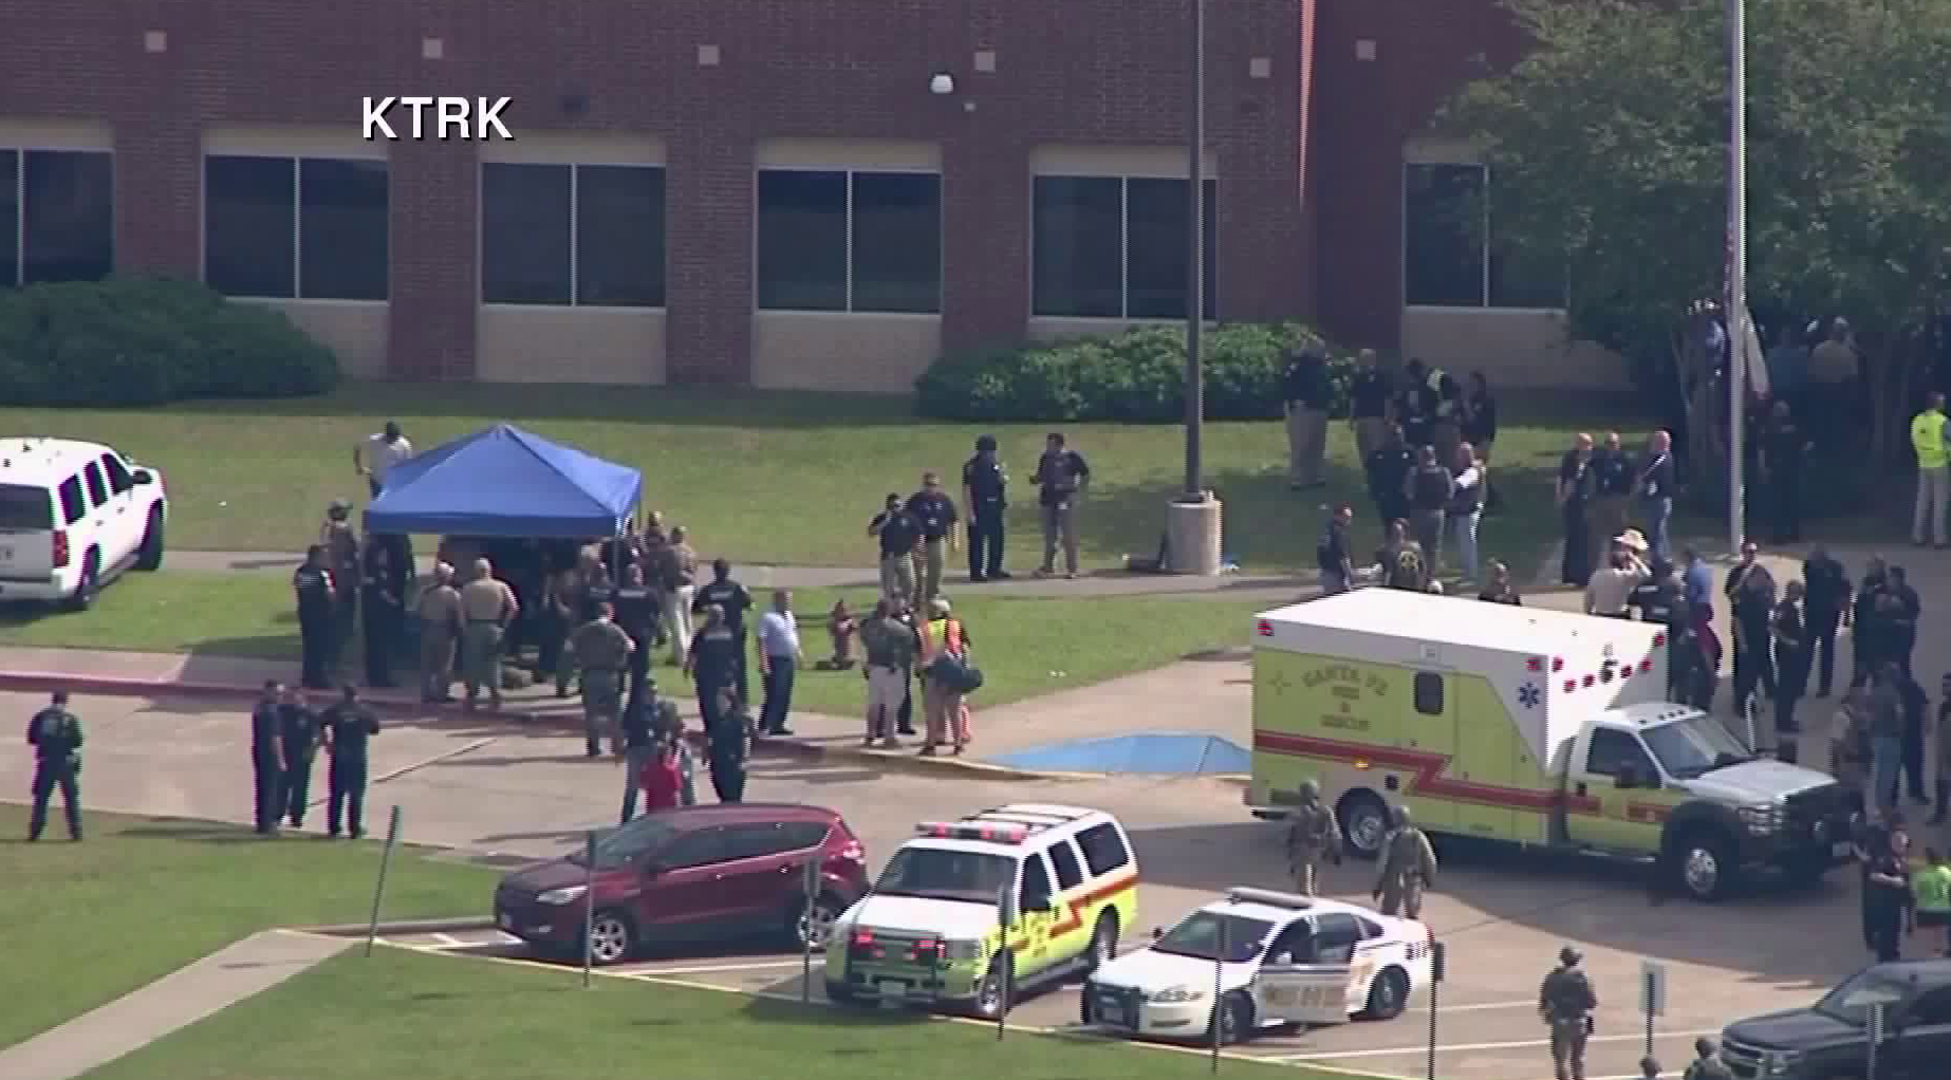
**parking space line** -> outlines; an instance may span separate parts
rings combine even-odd
[[[623,973],[644,976],[685,975],[790,969],[801,969],[804,961],[796,960],[765,961],[746,963],[673,967],[644,967]],[[812,961],[813,968],[823,968],[824,960],[816,956]]]
[[[1537,1004],[1536,1000],[1525,999],[1499,1002],[1474,1003],[1455,1005],[1438,1005],[1439,1014],[1530,1008],[1535,1008]],[[1421,1011],[1426,1014],[1428,1010],[1428,1003],[1426,997],[1419,1004],[1410,1006],[1409,1012]]]
[[[1411,1046],[1338,1052],[1319,1052],[1275,1057],[1270,1060],[1285,1062],[1305,1062],[1425,1054],[1429,1051],[1427,1044]],[[1438,1054],[1479,1051],[1549,1047],[1550,1039],[1535,1039],[1465,1044],[1438,1044]],[[1634,1033],[1588,1037],[1588,1043],[1644,1041],[1644,1033]],[[1719,1029],[1676,1032],[1656,1032],[1655,1039],[1671,1039],[1718,1035]]]
[[[437,932],[431,935],[439,943],[448,947],[461,947],[464,943],[450,934]]]

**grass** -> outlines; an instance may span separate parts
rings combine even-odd
[[[888,491],[912,491],[923,469],[941,470],[953,485],[978,433],[992,431],[1015,480],[1009,526],[1014,566],[1024,567],[1040,545],[1029,478],[1048,427],[1064,427],[1095,469],[1095,482],[1079,519],[1084,556],[1093,565],[1116,564],[1126,552],[1150,554],[1157,547],[1166,499],[1182,485],[1183,440],[1176,425],[979,425],[919,421],[900,397],[624,387],[350,384],[330,396],[300,400],[184,403],[164,409],[103,411],[0,409],[0,431],[110,439],[122,450],[165,471],[173,502],[172,543],[193,549],[298,551],[314,536],[323,507],[333,498],[364,496],[348,458],[353,446],[388,418],[398,418],[421,450],[503,419],[645,471],[645,504],[688,526],[699,551],[745,562],[840,566],[873,564],[865,523]],[[1286,490],[1280,423],[1210,423],[1205,432],[1206,483],[1227,503],[1227,552],[1247,568],[1312,567],[1320,504],[1347,499],[1368,517],[1350,430],[1336,423],[1329,432],[1330,488],[1300,496]],[[1497,447],[1498,476],[1513,510],[1485,522],[1484,553],[1528,564],[1554,533],[1553,510],[1542,494],[1572,429],[1635,425],[1510,401]]]
[[[978,702],[994,705],[1157,667],[1191,653],[1246,644],[1253,604],[1237,601],[1159,597],[1070,598],[1003,598],[971,592],[953,597],[957,615],[966,620],[986,682]],[[0,627],[0,645],[173,652],[296,660],[300,651],[286,573],[165,571],[154,574],[130,574],[103,591],[95,608],[86,613],[33,613]],[[801,673],[795,694],[796,709],[851,715],[859,709],[863,693],[860,672],[820,672],[809,667]],[[809,662],[829,653],[823,616],[840,592],[808,589],[794,592]],[[843,591],[855,611],[871,610],[874,589]],[[659,676],[668,686],[678,681],[674,669],[660,665]]]
[[[843,1012],[791,1002],[601,978],[585,992],[576,973],[386,950],[372,956],[344,955],[87,1075],[88,1080],[337,1080],[349,1077],[467,1077],[471,1080],[530,1080],[543,1075],[585,1080],[634,1080],[648,1073],[691,1080],[742,1080],[789,1076],[799,1080],[909,1080],[946,1066],[956,1075],[1009,1077],[1015,1080],[1184,1080],[1211,1075],[1205,1058],[1108,1042],[1015,1033],[1000,1043],[987,1026],[938,1022],[911,1015],[865,1011]],[[1272,1080],[1328,1080],[1329,1074],[1303,1068],[1227,1060],[1221,1075]]]
[[[116,998],[252,933],[277,926],[362,922],[369,917],[380,845],[297,838],[268,840],[226,825],[87,812],[85,842],[69,843],[57,809],[46,840],[25,844],[27,808],[0,803],[0,922],[7,930],[8,954],[0,973],[0,1047],[9,1046]],[[487,910],[498,872],[414,854],[396,860],[389,873],[386,919],[465,916]]]

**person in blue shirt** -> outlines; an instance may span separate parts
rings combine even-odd
[[[1682,555],[1685,568],[1682,577],[1684,598],[1691,609],[1703,605],[1712,605],[1713,575],[1712,570],[1694,547],[1683,547]]]

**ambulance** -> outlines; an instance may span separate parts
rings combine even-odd
[[[1719,721],[1700,710],[1666,701],[1666,637],[1661,625],[1370,587],[1265,612],[1255,618],[1253,657],[1253,770],[1245,801],[1256,817],[1286,817],[1302,779],[1314,778],[1335,811],[1352,854],[1374,859],[1383,847],[1391,805],[1405,805],[1426,833],[1633,859],[1656,859],[1684,892],[1699,900],[1717,900],[1757,869],[1780,868],[1793,880],[1813,880],[1848,857],[1851,804],[1844,787],[1826,774],[1757,756]]]

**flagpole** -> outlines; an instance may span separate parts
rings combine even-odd
[[[1727,0],[1729,137],[1726,295],[1723,316],[1728,353],[1726,363],[1729,417],[1728,508],[1730,553],[1738,553],[1745,539],[1744,452],[1748,364],[1755,361],[1747,351],[1746,252],[1745,165],[1746,143],[1745,0]]]

